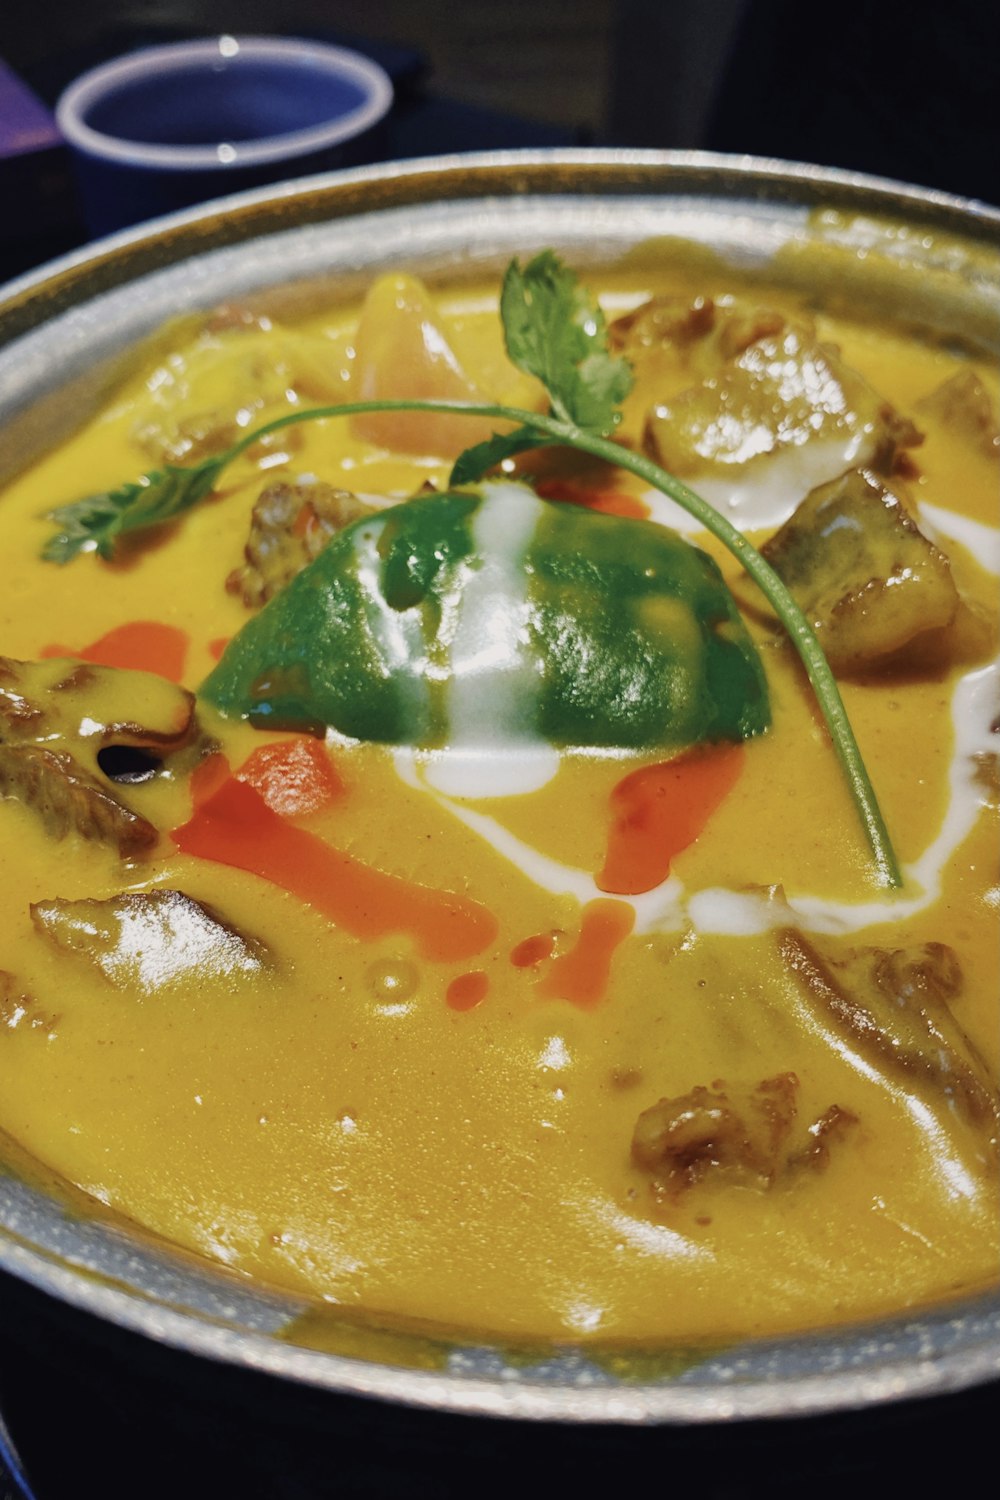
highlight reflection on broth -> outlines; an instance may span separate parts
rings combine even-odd
[[[827,730],[786,630],[722,544],[634,474],[559,445],[513,452],[482,484],[449,484],[453,460],[499,424],[455,413],[375,411],[290,425],[254,441],[172,523],[54,567],[52,508],[151,471],[208,461],[272,418],[320,404],[424,397],[545,411],[543,388],[506,354],[494,286],[426,288],[409,275],[379,279],[361,307],[323,308],[291,327],[242,306],[179,322],[95,418],[6,489],[2,502],[8,581],[0,647],[0,1129],[104,1206],[236,1271],[349,1308],[510,1337],[693,1340],[780,1332],[899,1311],[988,1286],[998,1276],[997,775],[998,393],[993,369],[896,329],[831,317],[776,290],[736,288],[672,268],[594,277],[614,362],[599,366],[624,414],[615,439],[676,474],[750,536],[804,611],[834,671],[903,873],[899,890],[880,879]]]

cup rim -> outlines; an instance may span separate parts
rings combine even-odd
[[[379,123],[393,103],[393,87],[388,74],[377,62],[352,50],[324,42],[296,38],[220,33],[212,36],[142,48],[99,65],[79,76],[60,96],[55,111],[57,125],[70,147],[94,157],[122,165],[158,170],[222,172],[268,165],[338,145]],[[317,125],[243,141],[192,146],[158,145],[107,134],[86,123],[86,113],[109,89],[125,83],[140,82],[152,73],[179,73],[191,65],[217,59],[223,64],[237,64],[240,58],[316,64],[361,87],[365,98],[352,109]],[[220,156],[221,144],[229,148]]]

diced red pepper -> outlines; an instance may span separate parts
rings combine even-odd
[[[271,809],[284,817],[294,818],[318,811],[344,795],[344,785],[325,747],[313,737],[297,737],[290,740],[263,745],[255,749],[237,773],[239,779],[254,787]]]

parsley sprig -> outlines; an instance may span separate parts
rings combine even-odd
[[[570,446],[628,471],[681,506],[730,551],[761,590],[786,631],[807,673],[871,850],[878,884],[889,889],[903,885],[897,858],[835,679],[813,629],[783,582],[753,545],[722,515],[688,487],[647,458],[609,440],[620,420],[619,407],[632,385],[629,363],[608,353],[604,316],[597,304],[551,251],[543,251],[522,267],[515,259],[506,272],[501,295],[501,313],[508,353],[516,367],[541,380],[551,403],[547,414],[491,403],[427,400],[371,400],[291,411],[247,433],[231,448],[188,468],[170,465],[142,476],[138,481],[58,507],[49,514],[60,528],[44,547],[42,557],[64,565],[85,550],[110,560],[122,535],[163,526],[202,501],[212,492],[223,470],[258,439],[302,421],[375,412],[426,410],[488,417],[515,426],[465,450],[452,468],[452,484],[473,483],[510,456],[545,445]]]
[[[69,562],[81,552],[93,551],[109,561],[114,556],[118,540],[125,533],[158,527],[196,505],[211,493],[222,469],[236,456],[236,450],[232,449],[189,467],[168,465],[112,490],[98,493],[53,509],[47,516],[61,528],[47,542],[42,551],[43,559],[61,564]]]

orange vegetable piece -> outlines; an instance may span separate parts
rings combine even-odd
[[[263,745],[252,752],[237,774],[239,780],[253,786],[271,809],[284,817],[293,818],[318,811],[343,795],[344,785],[325,747],[314,738],[300,736],[290,740]]]
[[[650,515],[649,507],[642,499],[626,492],[592,489],[573,481],[555,479],[540,482],[536,487],[537,493],[545,499],[566,502],[604,513],[631,518],[645,519]]]

